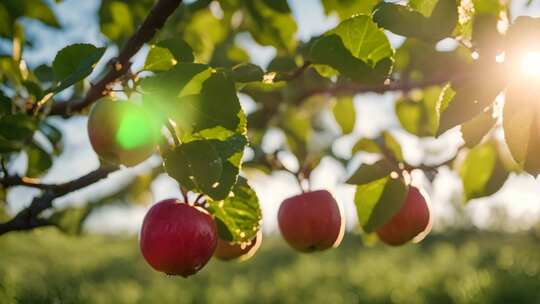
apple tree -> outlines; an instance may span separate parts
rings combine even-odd
[[[395,113],[404,131],[421,138],[437,138],[457,127],[464,138],[458,152],[442,163],[408,163],[394,134],[388,130],[373,138],[358,138],[350,154],[371,153],[377,160],[352,169],[346,183],[356,186],[355,202],[360,225],[366,233],[376,232],[384,242],[397,246],[422,234],[429,225],[429,211],[424,194],[411,184],[411,171],[420,170],[432,181],[440,167],[449,166],[462,178],[464,201],[497,193],[512,172],[534,175],[540,174],[540,74],[540,18],[510,16],[508,0],[410,0],[403,3],[374,0],[320,0],[326,14],[340,19],[335,27],[306,41],[298,40],[296,23],[287,0],[197,0],[184,3],[180,0],[101,0],[98,25],[108,42],[104,45],[81,43],[65,46],[44,65],[26,65],[24,49],[35,47],[21,20],[33,19],[48,27],[62,28],[48,2],[7,0],[0,2],[0,42],[10,50],[0,54],[0,145],[1,167],[0,234],[52,225],[68,233],[80,234],[83,221],[97,208],[119,200],[131,201],[147,189],[154,178],[164,172],[177,181],[184,197],[156,204],[166,209],[150,211],[144,225],[141,249],[154,268],[168,273],[166,252],[190,252],[195,247],[154,249],[162,244],[154,238],[173,238],[194,228],[176,223],[170,216],[177,214],[180,223],[198,222],[214,235],[205,240],[204,257],[186,257],[192,263],[172,266],[171,274],[189,275],[202,267],[222,241],[221,255],[224,260],[245,254],[259,238],[261,215],[258,200],[243,172],[256,169],[263,172],[288,171],[298,180],[300,196],[284,201],[278,220],[286,241],[303,252],[338,246],[342,231],[342,211],[329,193],[311,191],[308,178],[324,157],[331,157],[350,169],[351,160],[336,154],[332,144],[342,136],[355,136],[356,110],[353,98],[361,102],[364,93],[382,94],[394,92]],[[100,167],[74,180],[54,184],[40,182],[63,151],[63,130],[54,124],[55,120],[88,115],[88,136],[101,162]],[[112,172],[141,163],[153,154],[161,158],[160,165],[119,188],[112,196],[78,207],[57,208],[54,200],[107,178]],[[30,203],[16,214],[8,214],[6,193],[15,185],[41,190]],[[267,66],[254,65],[240,40],[247,35],[260,45],[272,47],[276,54]],[[278,130],[284,135],[285,143],[271,152],[262,145],[269,130]],[[22,154],[28,159],[24,175],[11,172],[11,163]],[[284,164],[279,154],[285,151],[294,156],[299,164],[294,170]],[[255,109],[246,114],[238,96],[253,99]],[[133,68],[133,57],[146,55],[143,67]],[[118,49],[111,61],[102,59],[107,48]],[[443,51],[438,45],[443,40],[457,46]],[[339,131],[324,118],[330,116],[339,125]],[[182,202],[196,209],[176,210]],[[396,34],[404,42],[393,47]],[[140,51],[148,45],[147,55]]]

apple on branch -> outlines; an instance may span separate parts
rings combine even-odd
[[[144,109],[143,107],[135,103],[128,101],[116,101],[109,98],[102,98],[93,106],[89,115],[87,127],[89,138],[92,146],[96,153],[105,160],[115,164],[122,164],[128,166],[133,166],[145,160],[153,154],[159,139],[160,133],[159,126]]]
[[[400,210],[387,222],[376,230],[376,232],[380,240],[389,245],[396,246],[402,245],[412,240],[427,230],[430,222],[430,211],[426,200],[420,191],[414,187],[410,187],[406,198]]]
[[[320,251],[339,246],[344,234],[345,222],[341,208],[338,203],[328,191],[324,190],[307,192],[294,196],[283,201],[278,212],[278,222],[281,233],[286,241],[294,248],[301,252],[307,252]]]
[[[218,240],[216,224],[211,216],[204,209],[187,204],[175,199],[169,199],[157,203],[149,210],[144,219],[140,235],[140,248],[143,256],[150,266],[156,270],[171,275],[179,275],[185,277],[195,274],[207,263],[214,253]]]

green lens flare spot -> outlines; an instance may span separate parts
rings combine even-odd
[[[120,126],[116,135],[116,140],[121,147],[125,149],[133,149],[146,144],[152,140],[153,132],[152,133],[153,127],[147,118],[145,112],[129,109],[124,114],[120,122]]]

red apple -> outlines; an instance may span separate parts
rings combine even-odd
[[[140,236],[140,246],[142,254],[151,267],[158,271],[171,275],[178,275],[187,277],[199,271],[209,260],[213,254],[217,245],[217,229],[214,220],[204,209],[186,204],[174,199],[168,199],[155,204],[148,212],[144,219]]]
[[[115,101],[109,98],[103,98],[94,104],[89,115],[87,127],[89,138],[92,146],[96,153],[104,159],[115,164],[122,164],[128,166],[133,166],[145,160],[154,153],[160,135],[159,126],[143,108],[142,106],[128,101]]]
[[[307,192],[287,199],[282,202],[278,212],[278,222],[281,233],[286,241],[294,248],[299,251],[304,252],[320,251],[330,248],[339,246],[344,234],[344,218],[340,206],[329,192],[325,190],[318,190],[320,191]]]
[[[226,261],[237,259],[240,261],[245,261],[252,257],[256,252],[260,246],[262,242],[262,233],[260,230],[256,235],[251,241],[244,243],[233,243],[225,240],[219,239],[216,250],[214,254],[215,257],[221,260]]]
[[[380,239],[385,243],[389,245],[396,246],[402,245],[413,239],[420,234],[425,231],[429,224],[430,220],[430,211],[425,199],[418,189],[414,187],[410,187],[408,194],[400,210],[386,223],[377,229],[376,232]]]

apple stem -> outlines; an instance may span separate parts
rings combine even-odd
[[[204,203],[204,199],[203,201],[200,200],[204,197],[204,193],[203,195],[202,193],[198,195],[194,202],[195,205],[200,205],[201,207]]]
[[[178,137],[174,126],[170,120],[167,120],[166,125],[167,128],[170,133],[171,136],[174,142],[174,145],[175,147],[180,145],[181,144]]]
[[[307,189],[309,193],[312,189],[311,180],[311,176],[309,176],[306,178],[305,179],[307,182]]]
[[[297,182],[302,193],[304,193],[306,192],[303,185],[303,180],[300,175],[301,174],[297,173],[291,172],[291,173],[295,178]]]
[[[180,188],[183,198],[184,203],[189,204],[190,204],[188,196],[188,190],[181,186]]]

